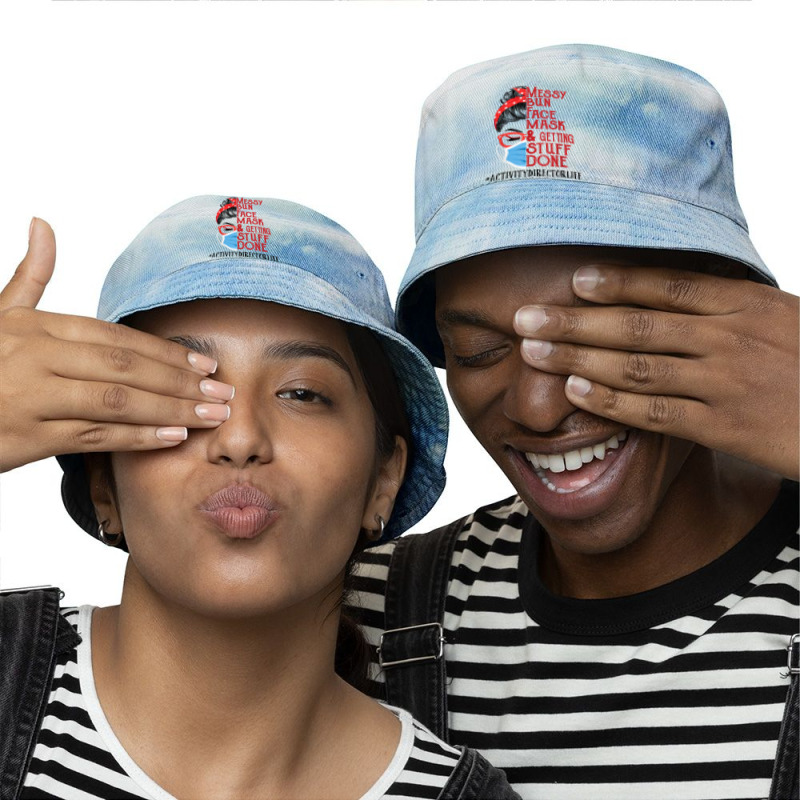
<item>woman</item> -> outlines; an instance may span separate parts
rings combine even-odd
[[[62,497],[75,522],[105,543],[130,551],[120,606],[64,610],[54,627],[48,703],[40,714],[21,689],[2,711],[9,744],[4,743],[0,786],[11,786],[9,762],[22,762],[22,779],[11,796],[74,798],[244,798],[515,797],[501,775],[473,752],[462,753],[434,737],[405,713],[379,705],[352,688],[365,674],[356,627],[339,619],[349,562],[363,546],[398,535],[426,513],[442,491],[447,412],[438,382],[425,359],[391,328],[391,310],[380,273],[353,238],[333,221],[292,202],[253,198],[197,197],[180,203],[154,219],[115,262],[102,289],[99,316],[184,345],[210,374],[198,412],[209,427],[161,431],[176,447],[63,457]],[[3,644],[6,672],[24,681],[42,668],[37,654],[6,633]],[[47,606],[40,592],[4,597],[4,621],[33,619],[28,606]],[[37,630],[48,628],[47,611],[38,615]],[[222,207],[236,223],[216,222]],[[115,403],[125,406],[125,393],[116,393]]]

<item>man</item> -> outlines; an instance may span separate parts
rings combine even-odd
[[[365,627],[380,656],[375,692],[388,682],[388,699],[430,709],[431,724],[446,723],[452,743],[477,747],[502,768],[523,797],[638,799],[767,797],[787,693],[786,648],[797,627],[797,485],[739,455],[796,478],[796,404],[775,407],[765,391],[750,399],[746,391],[763,365],[764,331],[749,316],[761,308],[796,326],[797,301],[773,289],[774,279],[751,244],[734,190],[728,124],[722,100],[702,78],[670,63],[596,46],[560,46],[476,65],[455,74],[426,101],[417,158],[417,246],[397,300],[399,326],[446,374],[452,398],[470,428],[519,493],[418,540],[425,549],[417,560],[393,543],[364,555],[359,588]],[[748,419],[757,419],[766,449],[757,455],[739,440]],[[638,309],[659,285],[658,311]],[[437,591],[443,592],[444,617],[432,615]],[[443,654],[437,653],[436,622],[443,623]],[[595,306],[610,300],[631,305],[613,310]]]

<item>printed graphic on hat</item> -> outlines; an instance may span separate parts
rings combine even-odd
[[[227,248],[242,253],[267,253],[267,243],[271,234],[270,228],[265,226],[263,219],[258,213],[262,200],[233,197],[224,199],[216,215],[217,230],[220,243]]]
[[[505,93],[501,99],[501,104],[495,113],[494,126],[497,136],[499,157],[515,167],[564,169],[569,167],[568,160],[569,153],[574,143],[574,136],[566,128],[564,121],[557,117],[557,104],[565,98],[567,91],[536,87],[516,86]],[[547,177],[563,177],[555,175]]]

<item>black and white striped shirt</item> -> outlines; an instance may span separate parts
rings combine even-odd
[[[538,545],[542,532],[518,496],[484,508],[464,519],[451,564],[444,622],[450,742],[475,748],[502,770],[522,797],[543,800],[713,800],[724,798],[766,798],[789,681],[786,672],[788,638],[798,630],[798,485],[786,481],[777,500],[756,528],[726,554],[694,574],[640,595],[606,600],[577,600],[551,595],[538,578]],[[383,626],[383,597],[393,543],[366,551],[356,587],[367,636],[377,646]],[[382,676],[374,666],[374,692],[379,696]]]
[[[82,636],[81,645],[63,656],[57,665],[45,715],[21,796],[22,800],[174,800],[175,798],[149,778],[128,755],[111,729],[101,708],[96,694],[91,662],[91,606],[61,611]],[[361,800],[437,798],[452,773],[461,754],[459,750],[442,742],[404,711],[392,708],[401,721],[401,736],[394,757],[382,775]],[[326,796],[321,786],[321,799]]]

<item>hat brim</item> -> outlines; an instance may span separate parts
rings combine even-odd
[[[751,242],[746,229],[722,214],[682,201],[613,186],[566,180],[525,180],[517,179],[485,185],[458,196],[441,208],[420,233],[412,259],[401,286],[397,304],[398,329],[425,353],[435,366],[445,366],[442,345],[435,328],[433,288],[430,275],[439,267],[482,253],[520,247],[554,245],[579,245],[678,250],[712,253],[741,262],[751,268],[766,282],[777,286],[776,280],[761,259]]]

